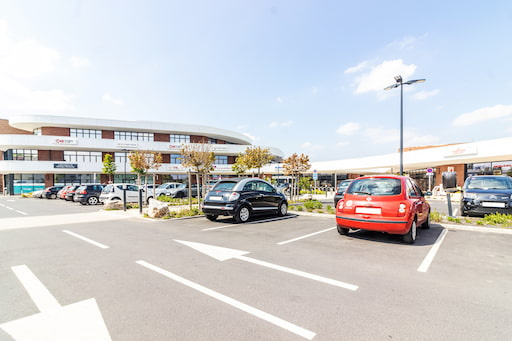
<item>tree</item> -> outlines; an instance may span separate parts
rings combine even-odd
[[[253,147],[247,147],[244,154],[239,154],[239,155],[233,168],[236,164],[237,169],[241,170],[245,169],[244,173],[248,169],[258,169],[258,177],[260,177],[260,172],[261,168],[272,161],[273,157],[271,153],[269,148]],[[232,169],[236,172],[234,168]]]
[[[215,161],[215,156],[213,152],[211,152],[211,145],[203,143],[184,145],[180,150],[181,158],[183,166],[189,168],[196,173],[196,177],[198,200],[199,206],[201,201],[200,188],[200,179],[202,176],[203,184],[202,189],[203,193],[205,189],[205,175],[214,170],[213,165]],[[189,182],[189,198],[191,195],[191,185]]]
[[[248,169],[246,163],[245,158],[245,154],[240,153],[236,159],[235,163],[232,166],[232,170],[237,174],[235,175],[239,176],[245,173],[247,170]]]
[[[287,174],[292,175],[291,194],[293,200],[294,195],[300,193],[297,193],[298,189],[298,181],[301,173],[305,172],[311,168],[311,164],[309,162],[309,158],[306,154],[297,155],[295,152],[294,154],[284,160],[283,159],[283,163],[284,173]]]
[[[139,185],[139,187],[141,182],[140,180],[142,176],[146,174],[150,167],[148,162],[146,153],[136,150],[137,151],[132,151],[128,154],[128,158],[133,172],[137,174],[137,185]]]
[[[105,154],[105,156],[103,160],[103,165],[102,172],[107,175],[108,175],[109,179],[109,182],[112,182],[112,176],[115,172],[117,168],[115,162],[114,157],[110,154]]]

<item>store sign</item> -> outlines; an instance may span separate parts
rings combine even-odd
[[[477,147],[475,146],[464,146],[458,145],[460,146],[455,146],[451,149],[448,152],[445,156],[446,157],[452,157],[470,155],[478,154]]]
[[[53,144],[62,145],[77,145],[78,143],[78,142],[77,138],[67,137],[65,138],[56,138],[53,142]]]
[[[184,145],[180,144],[171,144],[167,147],[171,150],[177,150],[182,149],[180,148]]]
[[[53,164],[54,168],[63,169],[76,169],[78,168],[78,164],[71,164],[59,163],[55,163]]]
[[[123,142],[116,142],[115,145],[116,148],[129,149],[136,149],[138,148],[138,144],[137,143]]]

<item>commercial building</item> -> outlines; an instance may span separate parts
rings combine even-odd
[[[252,146],[251,141],[247,136],[237,132],[207,126],[143,121],[130,121],[42,115],[19,115],[0,120],[0,190],[12,194],[28,192],[54,185],[97,183],[106,183],[108,178],[102,171],[105,154],[114,155],[117,170],[114,176],[114,182],[134,182],[136,177],[131,171],[127,156],[130,151],[137,150],[162,153],[163,165],[154,172],[156,184],[171,181],[185,181],[187,177],[187,169],[181,165],[180,150],[184,144],[208,143],[216,158],[214,166],[213,177],[234,175],[231,168],[238,154]],[[283,153],[278,148],[264,147],[269,149],[277,163],[282,159]]]

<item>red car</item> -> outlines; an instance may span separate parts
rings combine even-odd
[[[383,176],[368,176],[355,179],[347,189],[344,198],[339,201],[336,210],[336,220],[338,232],[343,235],[347,235],[350,229],[359,229],[384,232],[391,234],[403,235],[404,242],[413,244],[416,239],[418,225],[425,229],[430,228],[430,205],[425,199],[423,193],[414,180],[406,176],[381,175]]]

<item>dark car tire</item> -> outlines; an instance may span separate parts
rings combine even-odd
[[[218,215],[206,215],[206,218],[211,221],[215,221],[218,217]]]
[[[403,241],[406,243],[410,244],[414,244],[416,237],[417,231],[416,220],[413,220],[410,230],[404,235],[403,236]]]
[[[277,216],[286,216],[288,212],[288,207],[287,203],[283,202],[278,206]]]
[[[248,222],[251,216],[251,211],[249,207],[245,205],[241,207],[240,208],[235,214],[234,218],[237,223],[243,223]]]
[[[87,204],[92,205],[97,205],[98,203],[98,198],[94,196],[92,196],[87,199]]]
[[[344,228],[339,225],[337,225],[337,230],[340,235],[348,235],[349,233],[349,228]]]
[[[56,199],[57,197],[57,195],[55,194],[51,194],[50,197],[50,199]]]
[[[175,196],[175,198],[184,198],[185,196],[185,194],[184,193],[180,191],[181,192],[177,192]]]
[[[429,210],[426,221],[421,225],[421,228],[425,229],[429,229],[430,227],[430,210]]]

